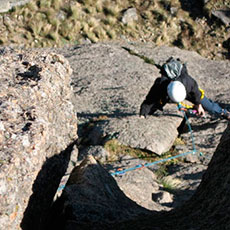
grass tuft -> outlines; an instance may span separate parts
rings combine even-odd
[[[165,191],[169,191],[168,192],[173,194],[174,193],[177,191],[178,187],[181,183],[182,182],[178,179],[174,178],[170,176],[167,176],[162,178],[159,181],[160,184],[162,184]]]
[[[138,149],[131,148],[131,147],[120,144],[117,139],[111,139],[104,144],[104,148],[110,153],[108,154],[112,157],[108,160],[110,161],[116,159],[116,160],[120,158],[118,157],[124,155],[129,155],[138,158],[142,159],[151,160],[149,159],[153,156],[146,151]]]
[[[60,45],[60,41],[67,41],[71,43],[80,42],[84,37],[88,37],[94,42],[102,40],[112,40],[119,39],[121,35],[125,37],[130,41],[141,41],[154,43],[157,45],[172,45],[190,50],[194,50],[206,57],[214,59],[223,59],[227,58],[228,49],[222,44],[229,38],[228,31],[225,26],[219,21],[211,20],[211,10],[230,7],[229,1],[225,0],[209,0],[204,6],[204,15],[196,19],[192,18],[192,13],[183,9],[179,0],[166,1],[158,0],[154,1],[126,0],[117,0],[113,1],[105,0],[76,0],[72,1],[52,0],[34,0],[23,6],[17,6],[10,11],[0,20],[1,42],[3,45],[16,44],[23,44],[27,46],[39,45],[43,46],[47,45],[51,45],[55,46]],[[122,15],[129,7],[135,7],[139,17],[138,21],[125,26],[121,22]],[[51,39],[46,35],[55,33],[55,39]],[[19,31],[24,36],[18,36]],[[40,42],[34,42],[35,37]],[[217,48],[216,41],[220,44]],[[52,28],[48,28],[51,24]],[[173,7],[173,13],[171,12]]]

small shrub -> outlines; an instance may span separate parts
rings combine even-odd
[[[87,38],[91,40],[90,41],[94,42],[95,44],[98,40],[98,39],[95,34],[91,31],[88,31],[85,33]]]
[[[168,175],[168,171],[166,165],[164,164],[160,164],[159,168],[155,171],[155,174],[159,180],[164,177]]]
[[[120,144],[117,139],[112,139],[107,141],[106,141],[104,145],[104,148],[109,152],[111,156],[112,156],[116,155],[114,156],[118,157],[122,155],[128,155],[133,156],[133,157],[142,159],[149,160],[149,161],[153,159],[153,156],[146,151],[140,149],[136,149],[131,147]],[[155,155],[154,156],[155,158]]]
[[[179,179],[173,178],[171,176],[167,176],[162,178],[159,180],[159,183],[163,185],[164,190],[165,190],[171,193],[175,193],[175,192],[178,188],[178,187],[181,183],[181,181]]]
[[[98,20],[93,17],[91,17],[88,21],[89,28],[90,27],[95,27],[99,25],[99,24]]]
[[[109,3],[110,4],[106,4],[103,8],[103,13],[107,16],[118,16],[119,9],[115,6],[113,6]]]
[[[115,30],[110,29],[109,28],[106,32],[109,38],[111,39],[115,39],[116,38],[116,34]]]
[[[79,5],[77,4],[73,4],[75,5],[71,5],[70,10],[70,15],[72,16],[69,16],[76,20],[77,19],[78,19],[81,9],[79,9]]]
[[[37,11],[38,9],[36,2],[32,1],[28,3],[27,2],[27,6],[30,11]]]
[[[39,6],[40,8],[49,9],[51,6],[51,1],[49,0],[39,0]]]
[[[47,39],[48,38],[52,40],[57,42],[59,39],[58,33],[51,31],[53,32],[51,32],[47,35]]]
[[[62,0],[52,0],[51,5],[52,3],[52,7],[56,10],[59,10],[61,8],[62,4]]]
[[[35,36],[39,36],[41,32],[43,26],[43,22],[41,21],[36,22],[38,21],[30,21],[28,24],[29,29]]]
[[[96,29],[95,27],[93,31],[98,38],[103,40],[104,39],[108,38],[108,37],[105,30],[100,26],[97,26]]]
[[[96,5],[95,6],[96,12],[100,13],[103,12],[103,6],[102,1],[97,1]]]

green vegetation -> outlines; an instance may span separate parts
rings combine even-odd
[[[220,59],[226,58],[230,47],[226,47],[229,39],[229,34],[226,27],[217,20],[211,21],[211,10],[230,6],[229,0],[209,0],[204,7],[204,11],[199,15],[195,9],[186,9],[179,0],[164,1],[160,0],[153,1],[149,0],[145,1],[137,0],[116,0],[112,1],[92,0],[33,0],[26,5],[14,8],[11,12],[3,14],[0,18],[0,29],[1,33],[0,44],[5,45],[23,45],[27,47],[60,47],[66,44],[81,44],[87,39],[92,42],[126,39],[130,41],[152,42],[156,45],[171,45],[190,50],[194,50],[206,57]],[[121,19],[124,11],[131,7],[135,7],[138,15],[138,20],[131,23],[123,24]]]
[[[132,156],[136,158],[144,159],[148,161],[153,160],[154,156],[155,157],[157,156],[154,154],[152,154],[144,150],[137,149],[126,146],[119,143],[118,140],[114,139],[112,139],[105,142],[104,147],[110,154],[110,159],[107,160],[110,161],[114,161],[118,160],[120,156],[124,155],[128,155]]]
[[[142,59],[145,60],[143,61],[149,64],[155,65],[155,61],[154,60],[147,57],[143,55],[141,55],[137,53],[136,53],[132,50],[126,47],[124,47],[122,48],[126,50],[132,55],[133,55],[137,56]]]
[[[181,182],[179,179],[173,178],[171,176],[167,176],[165,177],[161,177],[163,178],[159,179],[159,183],[162,184],[163,187],[165,191],[169,191],[168,192],[173,194],[174,193],[175,193],[177,189]]]
[[[149,162],[153,162],[156,161],[177,155],[178,153],[174,150],[174,146],[177,145],[182,145],[185,143],[179,138],[178,137],[175,141],[173,146],[171,150],[167,152],[160,156],[157,155],[144,150],[132,148],[131,147],[120,144],[117,139],[112,139],[105,142],[104,147],[109,153],[109,158],[106,162],[110,162],[119,160],[121,156],[125,155],[129,155],[134,157],[135,158],[143,159]],[[178,185],[181,183],[180,180],[171,178],[168,174],[168,167],[172,165],[174,165],[181,161],[183,161],[183,158],[177,158],[165,162],[163,163],[158,164],[158,168],[155,172],[156,175],[159,183],[162,185],[165,190],[171,193],[174,193],[177,189]]]
[[[160,156],[151,152],[146,150],[133,148],[125,145],[122,145],[117,139],[113,138],[111,138],[104,143],[104,148],[110,153],[110,157],[109,161],[114,161],[118,160],[120,156],[124,155],[128,155],[132,156],[136,158],[143,159],[150,162],[158,161],[158,160],[174,156],[178,154],[174,149],[174,146],[180,144],[184,144],[182,140],[179,138],[176,139],[173,145],[172,149],[165,153]],[[177,158],[165,162],[160,164],[166,166],[178,163],[178,162],[183,160],[184,159]],[[159,178],[161,174],[162,175],[164,176],[167,174],[162,171],[166,171],[166,168],[162,168],[158,171],[163,173],[159,173]]]

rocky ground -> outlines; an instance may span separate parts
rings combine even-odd
[[[180,206],[170,211],[151,211],[147,208],[144,208],[139,204],[128,198],[126,191],[117,186],[117,181],[99,164],[95,160],[90,154],[79,166],[75,167],[69,179],[62,195],[54,204],[51,212],[50,224],[48,228],[53,227],[61,229],[125,229],[140,229],[169,230],[173,229],[178,230],[191,229],[195,230],[202,229],[208,230],[224,229],[228,229],[230,225],[229,215],[227,211],[229,207],[229,146],[230,130],[228,125],[222,136],[219,144],[206,171],[203,175],[200,185],[191,198]],[[144,174],[141,181],[136,173],[134,177],[125,176],[130,181],[129,190],[135,189],[136,182],[143,186],[140,188],[146,192],[144,185],[150,178],[147,172],[143,170],[139,175]],[[160,198],[153,193],[152,199]],[[153,186],[154,176],[151,180]],[[151,183],[147,183],[148,188]],[[144,197],[148,197],[148,192]],[[200,173],[199,169],[196,173]]]
[[[65,50],[64,54],[73,67],[73,74],[72,83],[76,98],[73,102],[77,110],[79,122],[79,161],[87,154],[93,154],[112,174],[116,169],[129,169],[141,164],[150,163],[138,158],[138,154],[145,157],[149,157],[151,161],[157,160],[156,155],[160,155],[174,148],[174,155],[188,152],[194,149],[193,140],[187,126],[185,126],[184,133],[179,134],[177,129],[182,121],[182,114],[178,112],[175,105],[166,106],[165,110],[145,119],[138,118],[139,107],[155,78],[159,76],[159,71],[152,63],[162,64],[166,59],[172,55],[180,58],[187,63],[189,71],[192,75],[206,91],[207,96],[214,100],[221,102],[224,107],[229,108],[228,89],[228,80],[229,74],[227,70],[228,61],[213,61],[203,58],[196,53],[168,47],[152,47],[151,45],[132,43],[118,43],[116,44],[100,44],[79,46]],[[153,165],[140,170],[135,170],[122,174],[114,175],[115,179],[126,195],[144,207],[153,210],[169,210],[180,205],[192,195],[198,186],[219,141],[221,136],[227,125],[227,121],[219,119],[208,114],[203,119],[194,117],[189,118],[192,130],[196,150],[196,154],[190,154],[178,161],[174,160],[166,165]],[[111,151],[107,144],[112,140],[117,140],[119,145],[112,143],[114,149],[118,148],[118,151]],[[131,149],[122,150],[121,146],[130,146]],[[141,153],[135,153],[135,149],[146,150]],[[173,142],[179,137],[179,143]],[[161,176],[156,176],[159,171]],[[168,157],[163,155],[162,158]]]
[[[79,45],[60,49],[28,50],[5,48],[1,49],[1,116],[0,131],[1,149],[0,174],[1,215],[0,222],[2,228],[43,229],[47,226],[59,229],[77,227],[81,229],[101,229],[106,224],[108,228],[111,222],[123,223],[123,227],[135,224],[140,225],[139,218],[154,214],[147,222],[152,227],[152,220],[166,229],[170,229],[162,221],[161,213],[170,216],[169,223],[180,222],[181,229],[189,224],[188,220],[182,221],[181,214],[188,212],[185,204],[187,199],[191,209],[196,210],[193,217],[203,215],[207,225],[218,218],[210,216],[209,209],[205,209],[202,204],[218,207],[215,213],[222,214],[224,208],[228,203],[228,176],[228,169],[229,133],[227,128],[228,122],[208,115],[205,119],[194,117],[189,118],[193,136],[183,124],[183,115],[173,103],[165,106],[164,111],[159,111],[154,115],[143,119],[138,116],[140,105],[154,81],[159,75],[159,70],[156,65],[161,64],[172,55],[187,63],[188,71],[205,91],[208,97],[221,103],[222,107],[229,108],[228,92],[229,88],[229,62],[207,59],[194,52],[179,49],[175,47],[155,46],[150,43],[117,42]],[[226,133],[214,158],[212,156],[225,129]],[[163,164],[153,163],[167,158],[171,159]],[[137,169],[123,173],[117,173],[124,169],[128,170],[133,167]],[[187,157],[175,158],[176,154],[186,154]],[[193,222],[198,230],[199,222]],[[220,200],[221,193],[226,195]],[[216,193],[219,199],[214,199]],[[195,192],[197,196],[191,196]],[[191,217],[189,212],[186,216]]]

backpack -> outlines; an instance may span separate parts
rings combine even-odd
[[[180,76],[183,66],[183,62],[182,64],[179,58],[175,59],[172,57],[170,57],[162,67],[163,69],[163,71],[169,79],[173,80],[177,80],[175,79]]]

